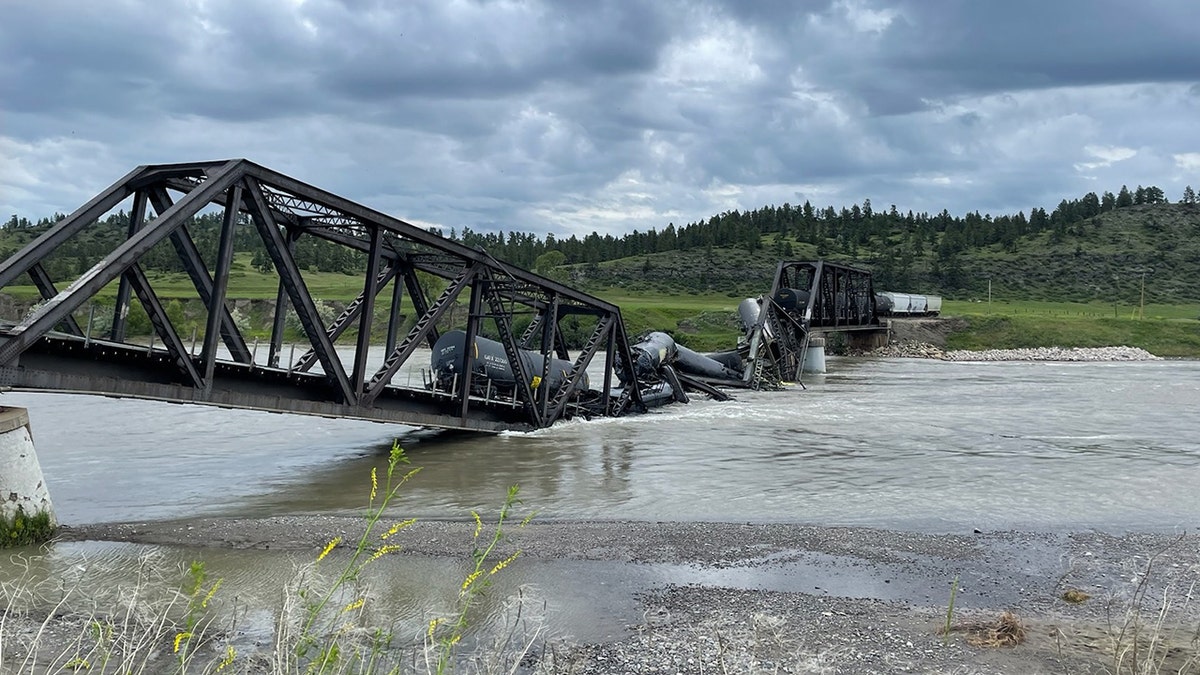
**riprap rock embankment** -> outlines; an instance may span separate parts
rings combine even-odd
[[[954,361],[1053,361],[1076,362],[1139,361],[1157,360],[1161,358],[1139,348],[1122,346],[1090,348],[1071,348],[1051,347],[1008,349],[997,349],[978,351],[956,350],[947,351],[929,343],[901,342],[867,353],[871,356],[910,358],[924,358]]]

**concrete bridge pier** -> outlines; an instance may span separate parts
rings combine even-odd
[[[825,349],[826,341],[823,336],[814,336],[809,339],[808,345],[805,351],[801,368],[801,373],[822,374],[826,373],[826,368]]]
[[[885,347],[889,344],[890,326],[890,321],[878,330],[862,331],[852,331],[845,333],[847,341],[847,346],[851,349],[857,351],[866,352]]]
[[[0,541],[0,546],[40,542],[49,538],[57,524],[47,486],[34,447],[27,409],[14,407],[0,407],[0,517],[9,536],[7,541]],[[44,512],[49,518],[49,522],[42,521],[37,517]]]

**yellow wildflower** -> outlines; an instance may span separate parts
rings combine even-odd
[[[233,663],[236,656],[236,651],[232,645],[228,645],[226,651],[226,656],[218,665],[215,672],[219,672]]]
[[[482,528],[482,523],[481,519],[479,515],[476,511],[472,510],[471,513],[474,519],[476,524],[474,532],[474,536],[476,539],[480,535]]]
[[[432,639],[435,631],[438,626],[442,623],[443,619],[440,618],[430,619],[427,633],[430,640]]]
[[[514,554],[498,563],[490,570],[489,575],[494,575],[506,567],[520,555],[521,551],[517,550]]]
[[[179,652],[181,645],[184,641],[191,638],[193,633],[184,631],[177,634],[174,639],[174,652],[177,653]]]
[[[389,553],[397,551],[401,549],[401,546],[389,544],[381,547],[374,552],[368,562],[373,561]]]
[[[416,518],[411,518],[394,524],[388,531],[381,535],[380,539],[385,540],[396,534],[398,532],[412,525],[416,522]]]
[[[466,577],[461,587],[461,591],[465,592],[474,582],[482,573],[480,570],[476,570]]]
[[[339,536],[331,540],[324,548],[317,558],[317,562],[319,562],[323,559],[341,542],[342,538]]]
[[[378,485],[377,478],[377,467],[372,467],[371,472],[371,482],[370,501],[373,502],[376,496],[377,492]]]
[[[360,598],[344,606],[341,611],[343,613],[349,612],[359,608],[363,606],[365,602],[364,598]]]
[[[212,587],[208,592],[204,598],[201,603],[201,608],[206,608],[210,600],[212,599],[223,582],[223,579],[218,579]]]

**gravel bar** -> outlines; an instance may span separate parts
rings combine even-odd
[[[1075,362],[1150,361],[1162,359],[1140,348],[1122,346],[1087,348],[1072,348],[1052,347],[984,350],[980,351],[958,350],[947,351],[933,344],[914,342],[898,342],[862,355],[901,358],[922,358],[961,362],[1040,361]]]
[[[849,527],[823,527],[789,524],[573,521],[535,521],[522,528],[512,527],[497,556],[520,549],[523,559],[611,561],[625,566],[682,565],[690,569],[717,570],[736,582],[668,582],[656,589],[629,589],[644,617],[617,640],[581,644],[566,638],[547,639],[515,672],[607,675],[622,673],[1098,673],[1115,671],[1115,655],[1129,647],[1132,624],[1145,636],[1152,630],[1165,672],[1195,672],[1200,665],[1200,606],[1191,595],[1200,581],[1200,536],[1173,532],[1108,534],[1097,532],[996,532],[924,533]],[[349,541],[363,530],[360,516],[321,515],[244,519],[207,518],[156,522],[103,524],[64,528],[67,540],[112,540],[171,545],[316,551],[337,535]],[[460,559],[469,552],[474,522],[422,520],[402,533],[405,554]],[[1018,645],[993,646],[1003,612],[1012,612],[1024,632]],[[940,634],[946,620],[951,582],[958,584],[950,638]],[[1091,597],[1077,604],[1062,597],[1068,589]]]

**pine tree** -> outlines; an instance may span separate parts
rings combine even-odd
[[[1116,203],[1116,207],[1119,208],[1127,207],[1133,205],[1133,196],[1125,185],[1123,185],[1117,197]]]

